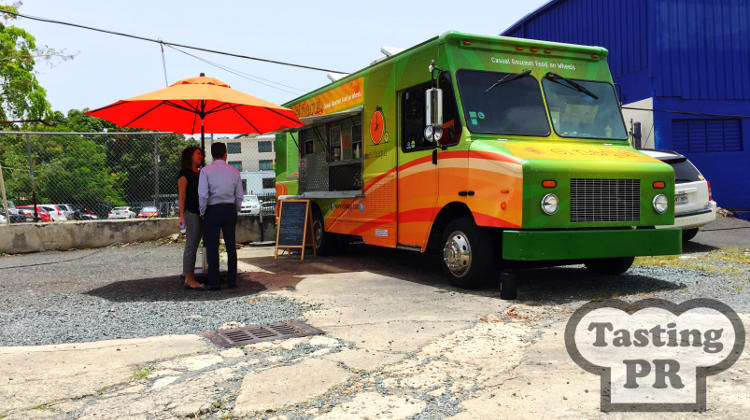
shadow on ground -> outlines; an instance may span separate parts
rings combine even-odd
[[[228,290],[223,282],[221,291],[198,291],[185,289],[179,276],[139,279],[114,282],[102,287],[90,290],[84,294],[109,300],[115,302],[127,302],[140,301],[144,302],[167,301],[211,301],[257,294],[267,289],[265,285],[253,279],[249,273],[242,273],[238,275],[237,288]]]
[[[682,254],[688,254],[706,252],[708,252],[719,249],[721,248],[701,243],[690,241],[686,242],[683,242],[682,249]]]
[[[362,245],[351,245],[345,254],[332,257],[308,257],[301,263],[298,255],[284,256],[276,260],[271,256],[240,259],[244,262],[258,267],[270,273],[251,273],[252,279],[271,289],[279,289],[278,281],[286,288],[293,287],[307,275],[334,274],[362,271],[436,287],[442,290],[496,298],[500,298],[500,273],[496,282],[490,282],[485,288],[478,290],[467,290],[453,287],[443,274],[439,257],[412,252]],[[663,291],[678,289],[685,286],[673,282],[647,276],[627,273],[619,276],[602,275],[590,272],[581,266],[568,266],[538,269],[528,269],[513,271],[518,277],[518,296],[520,301],[532,304],[552,304],[584,300],[600,299],[637,294],[651,294]]]
[[[119,281],[86,292],[86,294],[117,302],[140,301],[216,301],[236,297],[252,295],[265,291],[282,290],[293,290],[300,281],[311,275],[337,274],[366,271],[371,273],[435,287],[441,290],[496,298],[500,298],[500,274],[483,289],[467,290],[453,287],[443,274],[439,257],[406,251],[362,245],[351,245],[344,255],[324,257],[308,257],[303,261],[299,261],[299,255],[287,255],[275,260],[271,254],[248,258],[240,258],[242,262],[258,267],[263,271],[238,274],[238,289],[227,289],[224,284],[220,292],[203,292],[186,290],[177,276]],[[532,304],[551,304],[641,294],[648,294],[681,288],[680,284],[648,276],[627,273],[619,276],[611,276],[592,273],[581,266],[567,266],[550,268],[517,270],[513,272],[518,276],[518,296],[520,301]],[[694,243],[691,248],[698,252],[709,246]]]

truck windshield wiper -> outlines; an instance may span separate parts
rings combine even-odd
[[[495,82],[488,88],[483,93],[487,93],[496,87],[502,85],[529,75],[531,72],[531,70],[526,70],[521,73],[515,74],[510,73],[505,75],[505,76]]]
[[[559,84],[581,92],[594,99],[598,99],[598,97],[587,89],[578,83],[570,79],[564,77],[558,74],[551,72],[549,72],[544,76],[549,80]],[[564,80],[567,84],[567,85],[560,82],[560,80]]]

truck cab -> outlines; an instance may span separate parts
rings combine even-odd
[[[461,287],[479,287],[500,266],[583,263],[590,269],[605,273],[622,273],[629,268],[635,256],[674,254],[681,252],[680,229],[653,229],[674,223],[674,173],[671,167],[631,148],[603,48],[511,38],[448,32],[379,62],[288,103],[306,125],[297,131],[277,134],[277,194],[310,199],[315,205],[313,235],[321,253],[334,251],[346,238],[357,237],[369,244],[440,254],[446,276]]]

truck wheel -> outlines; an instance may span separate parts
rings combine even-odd
[[[318,256],[334,255],[342,251],[342,244],[343,242],[338,235],[331,233],[325,231],[323,217],[319,210],[317,208],[313,210],[313,220],[312,227],[313,243]]]
[[[634,260],[634,257],[622,257],[620,258],[604,258],[591,260],[584,262],[587,269],[600,274],[617,275],[624,273],[630,268]]]
[[[695,228],[691,229],[686,229],[682,231],[682,240],[683,242],[687,242],[693,239],[697,234],[699,230],[699,228]]]
[[[486,284],[492,276],[495,256],[493,244],[488,232],[476,226],[470,218],[459,218],[449,223],[443,231],[442,261],[444,270],[453,285],[463,288],[471,289],[480,287]]]

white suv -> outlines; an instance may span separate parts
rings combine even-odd
[[[109,212],[108,217],[110,219],[131,219],[136,217],[136,212],[132,208],[128,207],[115,207]]]
[[[710,183],[686,157],[676,152],[657,150],[640,150],[641,152],[671,165],[675,172],[675,226],[683,229],[682,235],[683,241],[688,241],[694,238],[699,231],[699,227],[715,220],[717,206],[716,202],[712,200]]]

